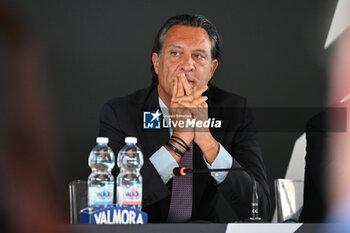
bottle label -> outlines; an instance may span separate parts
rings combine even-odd
[[[115,182],[110,182],[105,185],[101,187],[99,186],[90,186],[88,190],[89,202],[90,207],[92,205],[98,206],[99,205],[109,205],[113,204],[114,183]]]
[[[142,186],[140,185],[136,185],[138,186],[128,187],[123,187],[121,186],[117,188],[117,190],[118,198],[117,196],[118,203],[120,206],[129,205],[141,205],[142,203]]]

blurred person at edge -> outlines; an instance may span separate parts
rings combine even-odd
[[[339,223],[327,225],[323,228],[323,232],[341,233],[350,232],[350,123],[350,34],[350,1],[346,0],[339,0],[333,19],[326,43],[326,48],[332,44],[334,51],[332,61],[331,78],[329,84],[329,103],[333,103],[333,101],[342,97],[338,106],[346,108],[346,129],[344,132],[332,133],[329,144],[324,164],[328,164],[325,171],[326,199],[327,206],[329,206],[325,221],[330,222]],[[329,116],[329,124],[339,121],[339,116],[333,114]]]
[[[330,216],[327,218],[333,222],[348,223],[347,232],[350,232],[350,123],[349,125],[350,119],[350,28],[348,27],[337,40],[335,50],[333,69],[334,81],[343,80],[342,85],[333,82],[330,86],[330,99],[334,98],[338,93],[339,89],[344,92],[348,93],[341,102],[341,106],[346,108],[346,132],[336,134],[331,139],[327,156],[326,161],[329,165],[327,172],[328,173],[327,180],[328,201],[330,206]],[[337,121],[338,119],[334,116],[332,116],[331,121]],[[350,14],[350,7],[349,9],[349,16]]]
[[[340,0],[337,5],[329,31],[325,45],[326,52],[330,58],[329,87],[327,105],[332,107],[314,116],[308,121],[306,131],[307,145],[306,149],[307,153],[305,159],[306,163],[305,170],[304,195],[304,206],[298,221],[306,223],[335,222],[340,221],[340,216],[335,217],[340,209],[338,205],[342,206],[349,201],[344,201],[350,193],[350,162],[348,154],[350,153],[346,142],[350,142],[347,135],[349,131],[349,119],[350,93],[350,31],[349,27],[350,23],[350,1],[346,0]]]
[[[57,206],[55,187],[57,185],[54,170],[55,162],[51,128],[49,122],[47,104],[45,98],[43,81],[37,55],[33,46],[28,37],[9,10],[0,4],[0,68],[1,72],[0,99],[0,110],[1,114],[0,123],[0,149],[1,157],[0,168],[1,172],[0,181],[2,188],[0,194],[0,232],[39,233],[62,232],[55,224],[62,222]]]

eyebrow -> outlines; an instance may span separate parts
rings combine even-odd
[[[202,49],[195,49],[194,52],[201,52],[207,55],[208,54],[206,50]],[[184,48],[178,45],[172,44],[167,45],[170,47],[179,48],[177,49],[182,49]]]
[[[197,52],[201,52],[205,54],[207,54],[207,51],[203,49],[197,49],[193,51]]]
[[[183,49],[184,48],[178,45],[172,44],[167,45],[170,47],[174,47],[179,49]]]

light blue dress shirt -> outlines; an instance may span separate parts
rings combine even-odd
[[[150,158],[151,162],[161,177],[164,183],[167,183],[174,175],[172,171],[175,167],[179,167],[179,165],[173,157],[163,145],[159,150],[154,153]],[[231,168],[232,164],[232,157],[219,142],[219,152],[214,162],[210,165],[206,160],[203,154],[203,159],[207,165],[208,169],[225,168]],[[169,126],[169,116],[168,109],[159,96],[159,104],[164,118]],[[211,172],[212,177],[216,180],[218,184],[222,182],[227,176],[228,172]],[[172,129],[173,128],[169,127],[170,137],[172,134]]]

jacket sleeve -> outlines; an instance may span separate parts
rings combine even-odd
[[[325,119],[323,118],[326,113],[323,112],[313,117],[307,122],[306,133],[306,141],[307,141],[305,161],[305,168],[304,189],[303,208],[299,220],[300,222],[309,223],[318,223],[323,221],[325,212],[324,189],[323,185],[324,177],[325,164],[324,162],[326,154],[325,152],[327,143],[326,139],[328,135],[324,132],[325,124]]]
[[[243,115],[242,121],[233,139],[231,148],[226,148],[230,153],[233,158],[232,168],[243,168],[251,172],[254,176],[257,182],[259,202],[259,216],[267,221],[270,217],[271,206],[270,194],[264,165],[260,149],[260,147],[256,138],[256,132],[252,113],[250,109],[246,107],[246,100],[243,109],[242,107]],[[246,171],[237,171],[235,172],[230,172],[222,183],[218,184],[218,188],[221,192],[226,200],[231,204],[232,208],[241,219],[245,219],[251,217],[252,185],[252,180]]]

